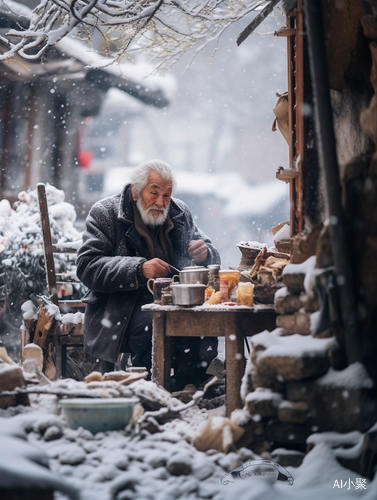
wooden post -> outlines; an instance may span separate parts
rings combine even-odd
[[[51,299],[54,304],[59,305],[58,302],[57,287],[55,273],[54,262],[52,250],[52,244],[48,210],[45,187],[44,183],[38,183],[37,188],[41,219],[42,230],[44,245],[45,261],[47,277],[48,289],[51,295]]]

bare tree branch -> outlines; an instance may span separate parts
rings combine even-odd
[[[8,59],[17,54],[28,61],[37,61],[52,46],[69,34],[77,32],[78,28],[83,33],[89,33],[93,29],[99,30],[107,40],[111,39],[119,48],[108,62],[120,61],[124,57],[128,57],[128,51],[137,44],[156,62],[159,69],[167,69],[181,58],[184,53],[191,52],[193,60],[198,52],[211,42],[217,43],[224,30],[230,25],[240,20],[257,9],[266,6],[269,12],[279,0],[121,0],[41,0],[39,4],[30,14],[30,23],[28,29],[10,29],[6,35],[0,36],[0,41],[4,43],[5,50],[0,56],[0,60]],[[265,9],[257,18],[266,13]]]

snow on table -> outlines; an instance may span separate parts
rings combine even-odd
[[[205,312],[230,312],[239,310],[253,312],[253,313],[261,311],[273,311],[275,310],[273,305],[265,304],[257,304],[252,307],[250,307],[243,305],[230,305],[218,304],[212,305],[206,304],[195,306],[164,305],[155,304],[153,303],[142,306],[142,310],[147,311],[160,311],[165,312],[182,311]]]

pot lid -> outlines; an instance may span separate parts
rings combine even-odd
[[[187,267],[184,267],[180,272],[186,271],[190,272],[194,271],[198,271],[209,270],[206,267],[202,266],[191,266]]]

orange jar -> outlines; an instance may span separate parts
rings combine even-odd
[[[230,299],[232,289],[238,285],[239,280],[240,276],[240,272],[235,270],[219,270],[220,290],[220,296],[222,302],[227,301]]]

